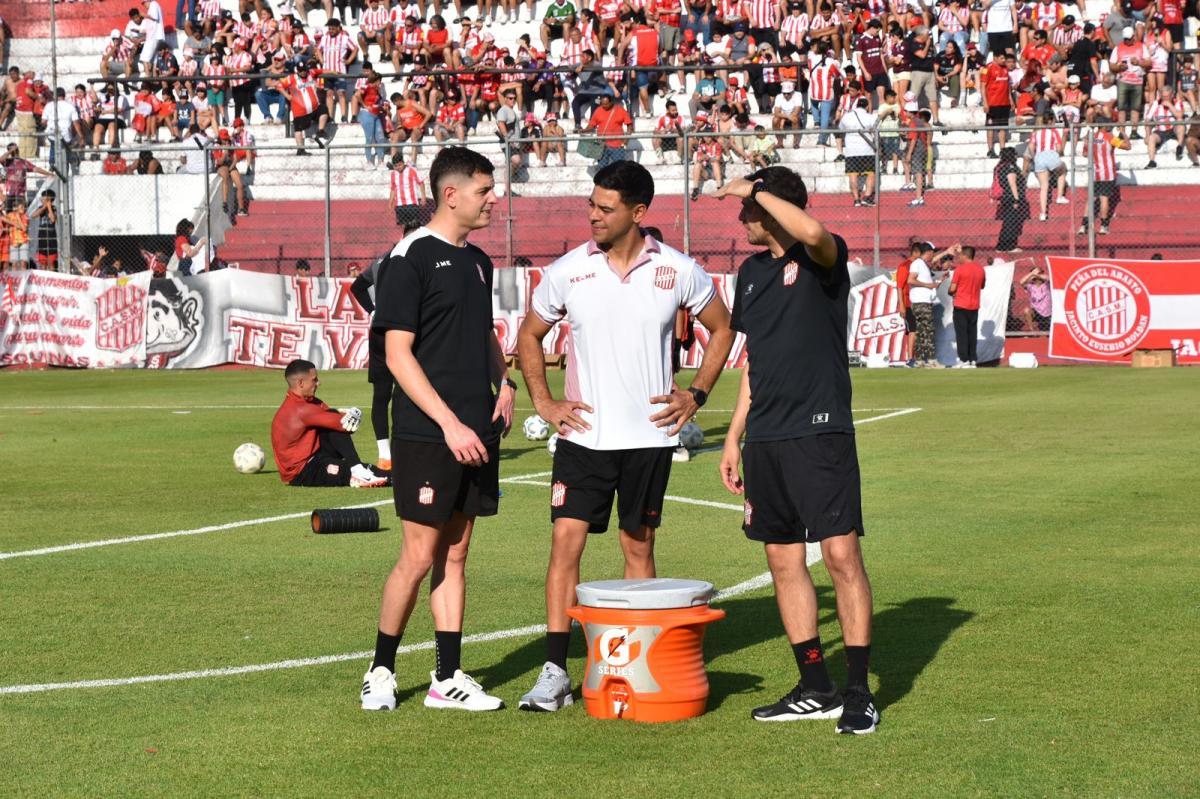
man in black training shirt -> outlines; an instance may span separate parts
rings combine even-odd
[[[851,391],[846,344],[849,280],[846,243],[804,211],[808,193],[801,177],[785,167],[770,167],[728,184],[716,194],[742,199],[741,220],[750,243],[768,248],[746,259],[738,273],[731,327],[745,334],[748,356],[720,465],[723,482],[734,494],[745,494],[743,528],[748,538],[764,543],[783,623],[802,677],[796,687],[776,703],[755,709],[751,716],[761,721],[838,718],[837,733],[870,734],[880,719],[867,684],[872,599],[858,541],[863,532],[859,473],[851,409]],[[848,664],[846,692],[840,693],[827,673],[818,631],[818,602],[806,564],[806,542],[818,542],[834,585]],[[745,485],[739,474],[745,457]],[[738,445],[745,432],[744,452]]]
[[[462,146],[440,150],[429,171],[437,208],[429,224],[406,235],[389,254],[378,271],[373,329],[384,331],[387,367],[400,387],[393,400],[392,478],[397,515],[403,520],[403,545],[398,562],[385,583],[374,659],[362,682],[362,708],[370,710],[395,709],[395,659],[398,645],[425,577],[432,570],[430,598],[435,623],[436,667],[424,706],[478,711],[497,710],[504,705],[459,668],[465,593],[465,562],[475,517],[497,514],[499,440],[510,428],[515,385],[508,377],[504,356],[492,329],[492,263],[484,252],[466,241],[469,232],[488,226],[495,199],[492,163]]]

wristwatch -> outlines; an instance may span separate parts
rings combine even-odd
[[[756,202],[757,194],[766,189],[766,185],[763,180],[759,180],[754,183],[750,195],[750,199]]]
[[[506,377],[503,382],[505,384],[509,386],[515,393],[518,389],[518,384],[512,379],[510,377]]]
[[[702,407],[706,404],[708,397],[708,393],[696,387],[690,387],[686,390],[691,393],[698,407]]]

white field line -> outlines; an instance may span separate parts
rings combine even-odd
[[[79,550],[203,534],[266,524],[287,520],[309,517],[312,511],[299,512],[239,521],[182,530],[127,536],[116,538],[82,542],[9,552],[0,552],[0,560],[47,555]],[[521,480],[547,476],[552,473],[547,471],[533,473],[502,479],[501,483],[518,482]],[[389,499],[368,503],[340,506],[340,509],[374,507],[392,504],[393,499]]]
[[[370,650],[307,658],[297,658],[274,662],[160,674],[54,683],[9,685],[0,687],[0,695],[24,694],[66,690],[117,687],[151,683],[170,682],[223,677],[324,665],[349,661],[369,659],[374,653]],[[463,636],[463,643],[487,642],[540,634],[545,631],[545,625],[538,624]],[[714,603],[762,588],[771,583],[771,573],[767,572],[718,592],[713,599]],[[435,648],[432,640],[398,647],[397,655]],[[811,563],[813,548],[809,547],[808,555]]]

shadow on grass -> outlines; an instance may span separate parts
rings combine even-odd
[[[880,709],[901,700],[911,691],[917,678],[936,657],[941,647],[955,631],[976,616],[972,611],[954,607],[956,600],[949,597],[914,597],[876,611],[872,625],[871,671],[877,675],[880,684],[874,696]],[[827,660],[844,665],[843,649],[834,650],[827,646]]]

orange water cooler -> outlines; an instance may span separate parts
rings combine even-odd
[[[703,581],[659,578],[643,580],[611,580],[580,584],[577,588],[577,605],[567,612],[583,626],[588,648],[587,669],[582,691],[587,712],[595,718],[661,722],[691,718],[704,714],[709,690],[702,649],[705,625],[725,617],[724,611],[712,609],[708,604],[714,594],[713,585]]]

